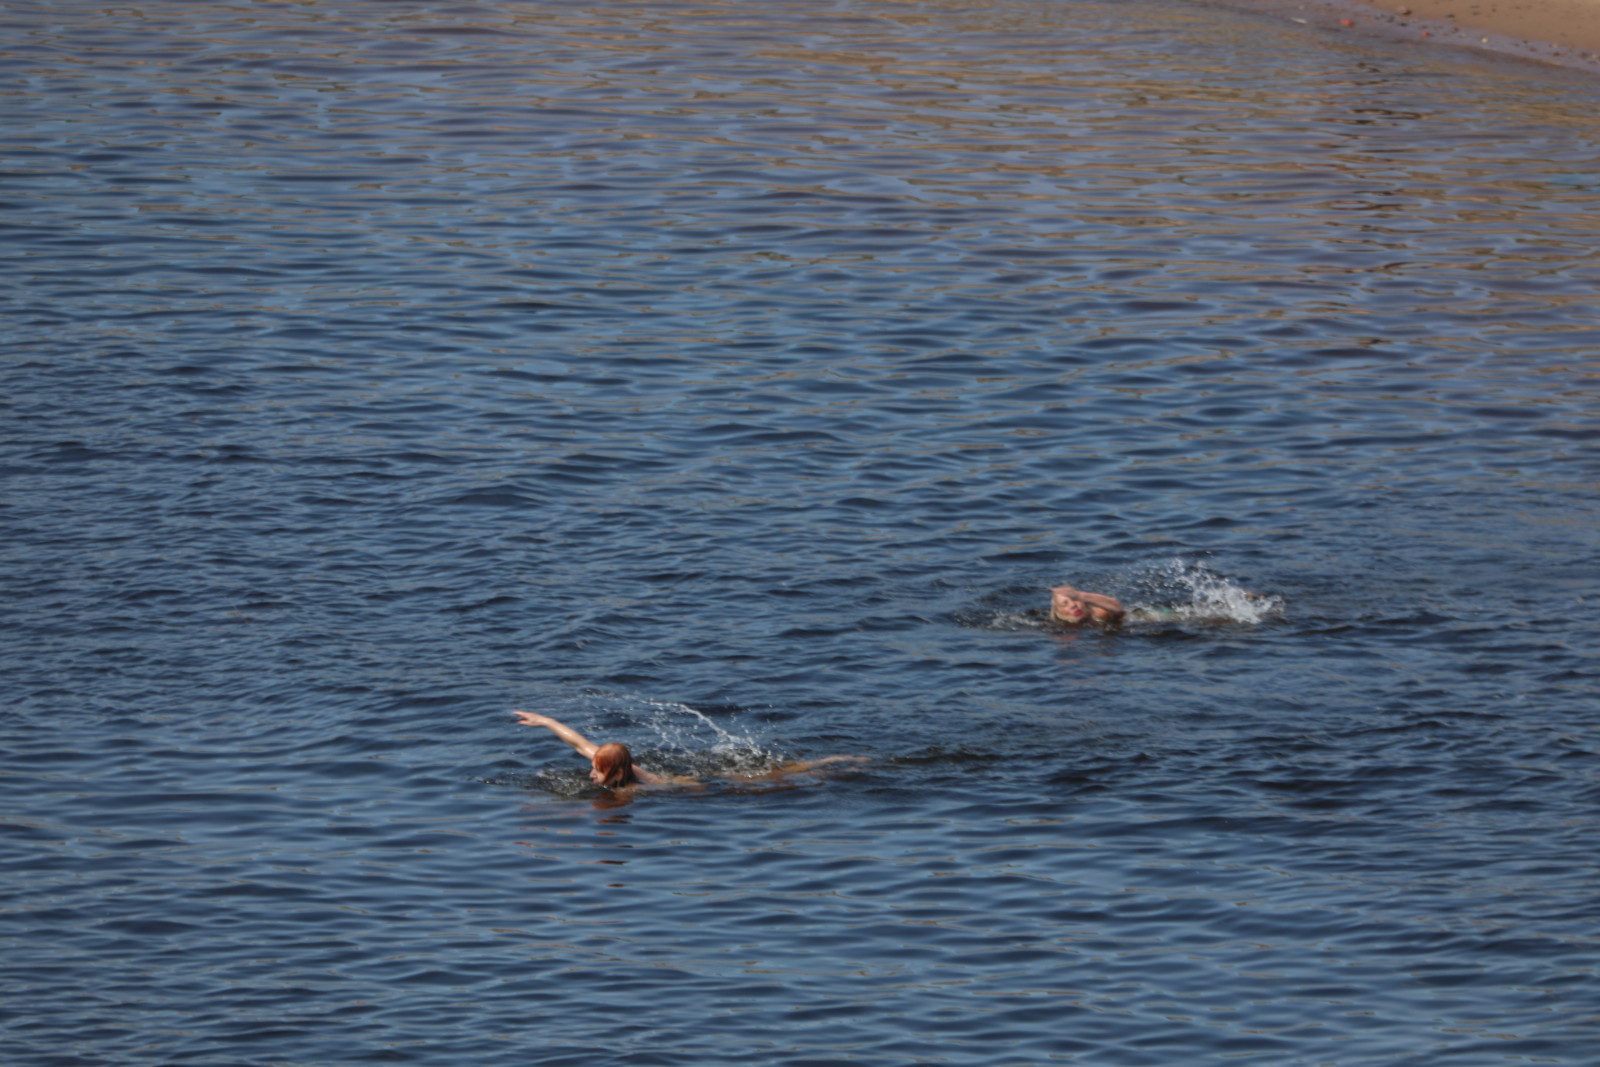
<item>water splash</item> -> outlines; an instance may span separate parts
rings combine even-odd
[[[1257,624],[1283,612],[1284,603],[1281,597],[1256,593],[1213,571],[1203,563],[1176,558],[1127,577],[1138,590],[1129,597],[1129,619],[1136,621],[1200,621]]]
[[[1282,597],[1257,593],[1216,572],[1203,563],[1178,557],[1102,578],[1086,577],[1083,588],[1114,595],[1128,608],[1128,623],[1176,622],[1258,624],[1285,611]],[[1063,628],[1049,617],[1047,591],[1038,584],[1010,586],[988,595],[982,604],[955,610],[951,617],[960,625],[981,629],[1008,631],[1028,630],[1059,633]]]
[[[650,729],[660,741],[658,745],[649,746],[651,751],[669,756],[676,762],[686,765],[690,773],[705,775],[736,773],[758,773],[778,765],[778,758],[749,735],[729,732],[699,710],[685,704],[639,698],[636,703],[639,710],[633,717],[637,723]]]
[[[598,744],[616,740],[627,744],[640,764],[654,771],[705,778],[764,772],[775,768],[782,760],[751,735],[730,731],[702,711],[686,704],[597,689],[525,701],[521,706],[544,711],[574,727]],[[588,786],[586,773],[574,772],[570,776],[562,772],[541,786],[561,795]]]

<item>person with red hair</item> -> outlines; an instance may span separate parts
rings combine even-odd
[[[693,781],[691,779],[668,779],[636,766],[626,745],[614,742],[601,745],[594,744],[577,731],[553,718],[537,713],[519,710],[514,713],[522,725],[547,727],[582,755],[591,760],[590,780],[597,785],[613,788],[641,783],[654,785]]]
[[[696,784],[698,780],[692,777],[658,775],[636,765],[627,746],[618,742],[596,745],[577,731],[555,719],[538,713],[519,710],[512,712],[522,725],[546,727],[591,761],[590,778],[596,785],[615,789],[639,784],[654,785],[683,785]],[[805,771],[824,764],[847,761],[865,761],[865,757],[851,756],[834,756],[816,760],[788,763],[764,774],[751,776],[739,775],[738,778],[769,779],[792,773]]]
[[[1068,585],[1061,585],[1050,589],[1052,595],[1050,617],[1052,621],[1073,625],[1080,625],[1087,622],[1114,623],[1122,621],[1127,614],[1121,603],[1111,596],[1083,591]]]

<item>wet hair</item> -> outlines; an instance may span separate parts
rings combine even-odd
[[[592,758],[593,767],[602,775],[602,784],[609,787],[631,784],[636,780],[630,751],[624,744],[613,742],[600,746],[595,752]]]

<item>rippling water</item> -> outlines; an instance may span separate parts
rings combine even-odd
[[[0,7],[0,289],[5,325],[0,400],[0,785],[5,1062],[18,1064],[639,1063],[1590,1063],[1600,1038],[1597,406],[1600,402],[1600,86],[1575,75],[1164,3],[236,3]],[[713,775],[705,787],[617,797],[594,791],[565,745],[510,719],[523,706],[632,745],[649,765]],[[1118,631],[1055,631],[1041,618],[1050,584],[1107,590],[1141,610]],[[871,762],[766,784],[715,775],[834,752]]]

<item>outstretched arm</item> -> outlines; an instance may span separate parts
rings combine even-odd
[[[550,717],[536,713],[518,710],[514,712],[521,724],[531,726],[542,726],[549,729],[586,758],[592,758],[598,746],[591,742],[577,731]]]

